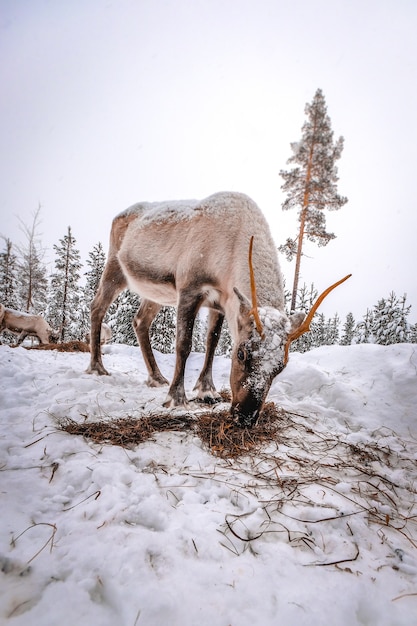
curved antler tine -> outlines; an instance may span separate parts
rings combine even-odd
[[[315,313],[322,302],[329,293],[334,289],[345,281],[353,275],[349,274],[329,287],[321,294],[312,307],[303,323],[293,332],[288,336],[287,342],[285,346],[284,359],[284,365],[287,364],[289,356],[289,347],[292,341],[296,340],[296,339],[310,330],[310,324],[313,318]]]
[[[250,281],[252,301],[252,308],[250,312],[253,316],[255,321],[256,328],[258,332],[262,339],[264,338],[263,327],[259,315],[257,302],[256,287],[252,259],[253,246],[254,236],[252,235],[250,240],[249,251],[249,261]]]

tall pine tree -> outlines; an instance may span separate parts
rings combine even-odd
[[[324,210],[338,210],[347,202],[347,198],[338,195],[336,185],[338,178],[335,162],[340,158],[343,150],[343,137],[334,142],[331,124],[322,90],[318,89],[311,104],[306,104],[305,111],[307,119],[302,128],[302,137],[299,142],[290,144],[293,154],[287,162],[296,164],[293,169],[279,172],[284,181],[282,188],[288,195],[282,206],[284,211],[295,207],[299,209],[298,217],[299,225],[298,236],[293,239],[289,238],[279,249],[291,260],[296,257],[291,306],[291,311],[295,310],[304,238],[323,247],[336,236],[326,231],[326,222]]]
[[[51,277],[50,294],[47,317],[53,327],[59,329],[59,338],[60,342],[77,339],[81,339],[82,335],[81,321],[82,315],[80,311],[81,290],[79,285],[81,264],[79,250],[75,247],[76,241],[71,232],[71,228],[69,226],[67,233],[58,245],[53,245],[56,254],[55,265],[55,271]]]

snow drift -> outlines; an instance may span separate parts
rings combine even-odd
[[[114,345],[103,347],[105,364],[112,377],[86,376],[89,354],[36,351],[0,346],[0,462],[2,523],[0,527],[0,619],[13,626],[93,624],[103,626],[165,625],[192,626],[316,625],[325,622],[339,625],[409,626],[417,612],[417,508],[416,504],[417,418],[417,348],[406,344],[385,347],[366,345],[322,347],[305,354],[292,354],[288,367],[275,381],[268,397],[288,412],[280,427],[279,442],[272,440],[257,454],[234,460],[216,458],[193,432],[165,432],[131,449],[91,442],[59,430],[60,419],[70,418],[79,422],[133,416],[160,410],[166,391],[145,387],[146,373],[138,348]],[[217,357],[214,369],[216,387],[227,387],[231,361]],[[186,380],[190,392],[201,367],[202,355],[192,354],[187,365]],[[174,357],[158,354],[159,365],[167,377],[172,373]]]

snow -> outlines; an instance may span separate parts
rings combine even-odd
[[[128,216],[135,214],[140,214],[140,221],[136,224],[136,228],[141,228],[150,224],[155,223],[179,222],[192,219],[198,213],[203,213],[206,215],[217,215],[227,213],[236,208],[248,203],[256,207],[251,199],[244,194],[236,192],[226,192],[217,192],[202,200],[191,199],[162,201],[158,202],[140,202],[133,205],[120,213],[117,217]]]
[[[160,410],[167,390],[147,388],[145,368],[138,348],[111,344],[103,348],[105,366],[113,375],[106,377],[86,375],[89,354],[31,350],[0,346],[0,462],[2,522],[0,526],[0,622],[12,626],[93,624],[97,626],[229,626],[315,625],[319,624],[401,626],[417,623],[417,518],[416,499],[417,423],[417,347],[410,344],[383,346],[367,345],[322,347],[305,354],[292,353],[287,368],[276,378],[268,397],[288,411],[278,443],[272,442],[257,455],[234,460],[216,458],[192,432],[163,432],[133,449],[95,444],[58,429],[59,420],[68,417],[78,421],[134,416]],[[192,353],[187,365],[186,384],[190,395],[204,356]],[[228,385],[230,360],[218,357],[215,362],[215,381],[219,389]],[[173,374],[173,355],[156,355],[165,376]]]
[[[134,214],[141,214],[141,220],[140,225],[149,224],[154,222],[157,223],[171,221],[177,222],[182,220],[191,219],[193,216],[196,208],[199,204],[197,200],[172,200],[174,201],[152,202],[142,202],[133,205],[118,215],[118,217]]]

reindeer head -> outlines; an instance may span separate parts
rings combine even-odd
[[[50,343],[58,341],[58,340],[60,336],[60,331],[55,329],[53,329],[51,328],[49,332],[49,341]]]
[[[288,361],[290,343],[306,332],[310,331],[310,323],[318,307],[331,290],[346,280],[350,274],[327,289],[319,297],[306,318],[304,313],[295,313],[289,316],[283,312],[272,307],[258,307],[252,259],[253,236],[249,248],[249,264],[252,299],[252,303],[235,288],[234,290],[240,302],[240,309],[238,319],[238,338],[233,349],[230,381],[232,393],[231,414],[241,427],[251,427],[256,423],[274,378],[284,369]]]

